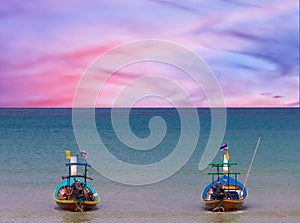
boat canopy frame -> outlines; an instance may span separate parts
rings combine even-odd
[[[86,181],[87,179],[92,180],[94,179],[92,177],[88,177],[87,174],[87,167],[91,167],[91,165],[86,162],[69,162],[64,165],[68,166],[68,170],[69,170],[68,176],[62,176],[62,180],[67,179],[67,185],[70,186],[71,186],[70,183],[70,178],[73,178],[74,176],[74,179],[77,177],[85,179],[84,180],[84,181],[85,186],[87,182]],[[79,166],[84,166],[84,175],[78,175],[80,174],[72,175],[71,174],[71,166],[74,166],[72,165]]]
[[[214,183],[215,179],[214,179],[217,174],[218,180],[219,182],[220,178],[220,175],[227,175],[228,177],[228,182],[227,186],[229,191],[229,177],[230,175],[234,175],[235,185],[235,189],[236,191],[237,183],[237,175],[241,174],[239,173],[241,172],[230,172],[230,168],[229,167],[236,165],[238,165],[238,163],[236,162],[212,162],[208,164],[210,165],[209,166],[218,168],[217,169],[217,172],[210,172],[207,174],[212,176],[212,184]],[[228,167],[228,171],[229,172],[220,172],[220,167],[224,167],[224,166]]]

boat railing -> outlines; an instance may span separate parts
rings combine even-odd
[[[227,174],[233,175],[237,175],[241,173],[239,172],[209,172],[208,175],[219,175],[217,174],[222,175],[229,175]]]
[[[94,178],[83,175],[71,175],[67,176],[62,176],[63,181],[64,179],[75,178],[80,177],[81,178],[85,178],[90,180],[94,180],[92,179]]]
[[[210,166],[215,167],[231,166],[239,164],[236,162],[213,162],[209,163]]]

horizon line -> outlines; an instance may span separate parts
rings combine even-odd
[[[296,106],[271,106],[257,106],[259,107],[251,106],[248,107],[244,106],[239,107],[237,106],[215,107],[209,107],[205,106],[201,107],[176,107],[132,107],[107,107],[0,107],[0,109],[114,109],[112,108],[119,109],[129,109],[127,108],[134,109],[176,109],[178,108],[183,109],[181,108],[190,109],[194,108],[199,109],[212,109],[210,108],[217,109],[233,109],[231,108],[240,109],[260,109],[258,108],[264,109],[268,108],[275,109],[295,108],[300,108],[300,105]]]

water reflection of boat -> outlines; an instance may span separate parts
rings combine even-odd
[[[235,210],[241,207],[244,202],[248,197],[248,193],[246,187],[242,183],[237,180],[237,176],[241,172],[230,172],[230,167],[238,164],[233,162],[228,162],[229,158],[228,150],[222,162],[213,162],[208,165],[216,168],[218,172],[210,172],[207,174],[212,176],[212,181],[209,185],[205,187],[201,196],[201,201],[207,206],[208,210],[215,211],[228,211]],[[224,168],[221,173],[220,168]]]
[[[87,168],[91,166],[86,162],[78,162],[78,155],[70,157],[69,155],[70,160],[66,165],[69,170],[69,174],[66,176],[62,176],[63,182],[58,185],[55,190],[53,194],[53,200],[63,209],[71,211],[85,211],[89,210],[94,209],[96,205],[100,202],[100,197],[96,191],[93,186],[87,183],[87,179],[92,181],[92,178],[87,176]],[[84,175],[77,174],[77,167],[84,167]]]

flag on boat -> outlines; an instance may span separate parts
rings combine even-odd
[[[224,173],[228,173],[228,167],[229,155],[228,150],[226,154],[224,154],[223,159],[223,164],[224,162],[223,167],[223,171]]]
[[[220,148],[219,150],[223,152],[224,151],[228,151],[228,147],[227,143],[224,143]]]
[[[225,155],[225,157],[227,160],[228,161],[230,157],[229,158],[229,154],[228,149]]]
[[[66,159],[70,159],[70,150],[65,150],[66,158]]]
[[[80,151],[80,156],[84,157],[82,158],[87,158],[87,153],[84,149],[81,153]]]

